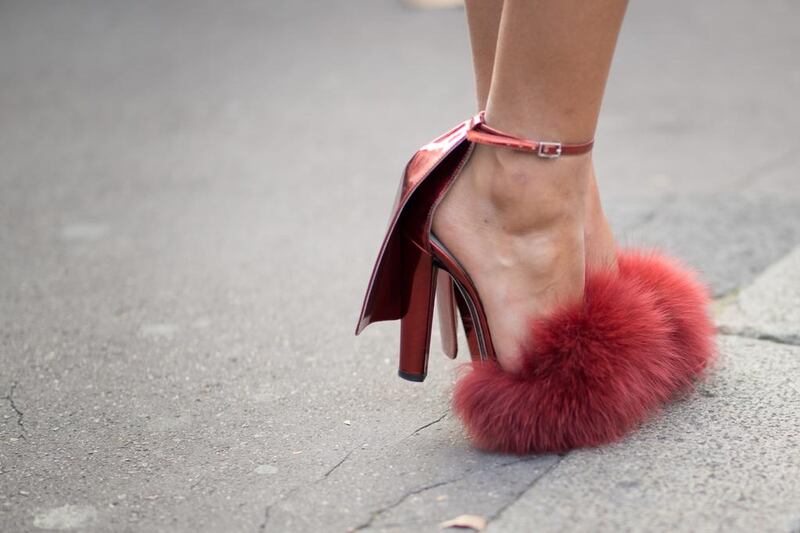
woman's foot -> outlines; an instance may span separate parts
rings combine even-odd
[[[586,258],[586,265],[591,269],[598,269],[607,268],[616,269],[617,263],[616,245],[610,225],[603,211],[594,169],[592,165],[588,189],[586,197],[584,237]]]
[[[435,213],[432,231],[461,263],[470,275],[479,293],[486,314],[499,364],[506,370],[514,372],[521,368],[521,348],[533,339],[526,338],[530,318],[546,315],[559,306],[582,298],[587,254],[585,242],[593,242],[598,249],[606,247],[606,231],[589,231],[585,236],[586,220],[605,219],[592,198],[593,169],[590,155],[563,157],[555,161],[543,159],[527,153],[477,144],[471,156]],[[594,251],[599,260],[608,260],[607,254]]]

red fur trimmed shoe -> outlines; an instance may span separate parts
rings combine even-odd
[[[699,279],[696,273],[689,269],[676,259],[668,257],[653,250],[648,251],[631,249],[618,253],[618,266],[622,276],[638,278],[656,293],[658,307],[666,313],[672,326],[672,341],[677,351],[691,364],[695,375],[700,375],[712,361],[715,354],[714,336],[716,329],[709,315],[710,296],[708,289]]]
[[[613,442],[643,422],[678,393],[688,390],[713,357],[713,326],[706,312],[708,300],[707,292],[691,273],[670,260],[653,253],[631,251],[619,253],[619,273],[587,272],[584,301],[558,311],[548,318],[531,322],[531,336],[536,343],[524,353],[523,370],[517,374],[505,373],[498,365],[473,362],[455,385],[453,404],[474,443],[482,449],[514,453],[555,452]]]
[[[433,212],[471,154],[475,142],[526,151],[546,159],[589,152],[594,142],[569,144],[518,139],[488,127],[481,113],[418,150],[406,167],[389,226],[373,270],[355,334],[374,321],[401,320],[399,376],[418,382],[426,377],[434,299],[438,291],[445,352],[454,357],[456,306],[462,315],[473,358],[472,369],[455,385],[454,406],[475,443],[482,448],[517,453],[557,451],[612,442],[640,423],[676,393],[689,387],[694,377],[704,368],[712,352],[710,337],[712,329],[705,314],[706,294],[694,279],[659,257],[633,253],[621,255],[619,272],[587,272],[584,300],[531,323],[531,335],[536,344],[524,354],[523,370],[516,374],[505,373],[498,366],[483,306],[469,274],[430,231]]]

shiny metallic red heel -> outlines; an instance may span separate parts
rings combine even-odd
[[[437,283],[437,297],[436,302],[439,318],[442,349],[449,358],[455,359],[458,353],[457,326],[459,318],[464,330],[468,346],[469,353],[473,360],[480,358],[480,353],[478,339],[474,324],[467,304],[460,292],[456,289],[453,280],[445,275],[443,279],[441,275]]]
[[[405,267],[412,271],[410,280],[406,282],[406,312],[401,319],[399,376],[411,381],[423,381],[427,373],[427,368],[436,282],[436,270],[432,256],[421,249],[413,250],[415,252],[404,257]]]
[[[470,156],[474,142],[527,151],[543,158],[552,159],[566,155],[587,153],[592,148],[593,142],[574,144],[532,141],[517,138],[488,127],[482,112],[421,148],[406,166],[387,232],[373,270],[356,330],[357,335],[371,322],[401,319],[400,363],[399,376],[412,381],[422,381],[426,378],[434,302],[438,291],[444,353],[452,357],[456,355],[456,308],[461,314],[473,359],[494,360],[495,355],[487,322],[475,285],[458,262],[430,232],[433,212]]]

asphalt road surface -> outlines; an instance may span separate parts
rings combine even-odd
[[[511,457],[471,450],[448,405],[454,365],[434,352],[428,381],[416,385],[396,378],[397,324],[374,325],[357,339],[351,333],[403,164],[416,148],[475,111],[469,48],[462,10],[415,11],[396,1],[298,2],[118,1],[18,2],[0,4],[0,530],[163,531],[435,531],[439,522],[467,512],[489,518],[489,531],[650,530],[797,531],[800,526],[798,452],[798,328],[765,341],[747,316],[721,338],[721,368],[700,391],[616,446],[558,456]],[[692,1],[631,3],[602,114],[595,155],[604,201],[622,243],[663,248],[699,268],[724,302],[800,244],[800,62],[800,7],[796,2]],[[774,294],[792,294],[779,274],[764,281]]]

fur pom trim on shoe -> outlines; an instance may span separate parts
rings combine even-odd
[[[665,256],[654,251],[627,250],[618,254],[618,266],[622,277],[637,278],[654,291],[657,301],[657,305],[667,316],[672,327],[671,338],[676,350],[692,364],[694,373],[700,375],[713,360],[715,353],[714,336],[716,329],[708,313],[710,301],[710,295],[707,288],[693,271],[682,264],[676,259]]]
[[[495,363],[470,363],[457,383],[454,392],[454,407],[476,446],[488,450],[513,453],[556,452],[614,442],[644,421],[677,393],[689,389],[713,355],[713,326],[707,314],[708,293],[692,273],[684,270],[672,261],[653,253],[623,252],[619,254],[619,272],[600,271],[587,273],[583,302],[559,310],[548,317],[531,322],[532,345],[524,352],[522,370],[514,374],[505,372]]]

